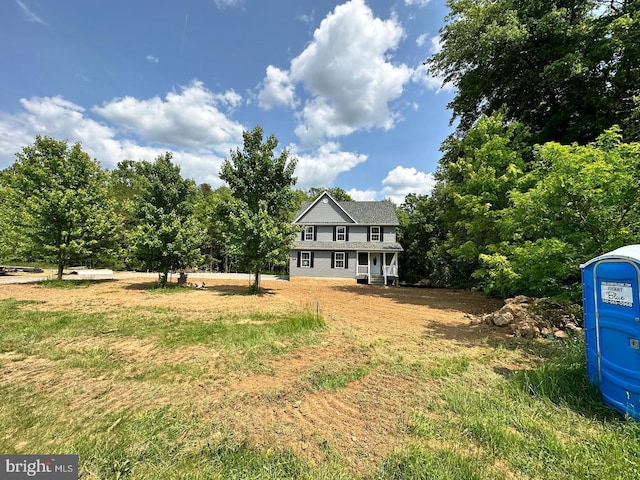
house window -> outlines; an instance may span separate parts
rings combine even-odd
[[[345,268],[345,253],[343,252],[335,252],[334,255],[335,255],[335,259],[334,264],[335,264],[335,268]]]
[[[376,226],[372,226],[370,229],[370,240],[374,242],[378,242],[381,241],[380,228],[382,227]]]
[[[337,226],[336,229],[336,240],[339,241],[345,241],[346,239],[346,227],[344,226]]]
[[[314,226],[306,226],[304,232],[304,240],[307,241],[313,241],[314,239]]]
[[[303,268],[310,268],[311,266],[311,253],[307,251],[308,252],[301,252],[301,265],[299,265]]]

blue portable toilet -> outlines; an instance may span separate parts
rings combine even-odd
[[[640,302],[639,289],[640,267],[640,245],[628,245],[597,257],[580,266],[582,271],[585,338],[587,357],[587,368],[589,377],[601,393],[604,403],[624,414],[640,421]]]

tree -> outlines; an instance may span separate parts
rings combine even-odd
[[[319,195],[326,191],[330,194],[333,199],[339,202],[346,201],[353,201],[350,195],[343,189],[339,187],[311,187],[305,192],[307,200],[311,201],[316,200]]]
[[[405,250],[399,254],[399,269],[402,279],[411,283],[424,282],[430,285],[445,286],[451,281],[449,267],[450,259],[441,248],[446,238],[446,232],[442,220],[442,204],[438,203],[439,195],[424,195],[408,194],[402,204],[396,210],[400,225],[398,229],[398,241]]]
[[[201,259],[200,248],[203,238],[202,230],[194,213],[194,207],[197,191],[195,184],[192,180],[182,178],[179,167],[171,162],[172,154],[168,152],[159,156],[153,163],[145,161],[135,164],[135,168],[142,181],[142,189],[133,212],[137,222],[128,235],[133,256],[146,268],[159,272],[159,282],[162,287],[166,286],[169,271],[183,269],[197,265]]]
[[[527,146],[528,130],[518,122],[508,122],[502,112],[497,112],[489,117],[483,116],[471,130],[460,140],[449,138],[446,143],[449,153],[455,153],[448,161],[442,160],[436,175],[438,182],[433,194],[433,201],[438,207],[445,239],[442,243],[433,246],[440,258],[448,258],[450,279],[454,285],[468,287],[473,285],[472,273],[478,268],[480,255],[488,253],[488,246],[501,242],[502,236],[500,219],[509,205],[509,193],[518,186],[526,166],[525,158],[531,155],[531,147]]]
[[[640,199],[637,194],[640,188],[640,143],[622,143],[622,135],[617,127],[604,132],[595,142],[587,145],[562,145],[551,141],[536,150],[536,167],[521,180],[531,187],[510,192],[511,206],[505,213],[502,222],[504,243],[495,246],[492,253],[480,258],[483,267],[475,274],[488,293],[523,293],[537,295],[557,295],[577,285],[580,279],[579,263],[626,244],[640,242]]]
[[[256,294],[260,292],[260,277],[267,264],[284,261],[295,236],[296,229],[291,223],[291,216],[294,209],[292,187],[297,180],[293,175],[296,164],[296,159],[289,159],[289,152],[285,148],[277,158],[274,153],[278,143],[276,137],[270,134],[263,143],[263,129],[257,125],[253,130],[243,132],[243,148],[230,151],[230,159],[225,159],[219,175],[229,186],[234,199],[229,205],[229,233],[233,247],[247,263],[250,272],[254,274],[254,283],[250,290]]]
[[[18,216],[15,208],[12,208],[8,201],[10,197],[11,191],[9,187],[3,186],[6,181],[1,180],[4,172],[0,172],[0,198],[4,199],[0,204],[0,261],[14,263],[18,260],[24,258],[24,241],[17,226],[19,216]]]
[[[204,191],[202,187],[207,183],[199,186],[200,194],[196,209],[196,213],[199,223],[206,233],[202,248],[203,258],[211,271],[218,265],[222,271],[229,272],[232,264],[235,260],[231,246],[231,239],[227,230],[228,219],[230,214],[229,208],[233,198],[228,187],[224,186],[210,192]]]
[[[456,87],[456,93],[449,106],[453,112],[452,121],[459,118],[458,136],[463,136],[483,114],[489,116],[495,111],[506,108],[507,119],[520,121],[531,129],[533,143],[543,143],[548,141],[588,143],[595,140],[601,132],[617,123],[624,127],[626,139],[638,140],[638,105],[640,78],[640,16],[638,0],[608,1],[576,0],[447,0],[450,11],[441,33],[442,49],[430,57],[426,63],[430,71]]]
[[[121,252],[118,261],[119,265],[126,268],[136,268],[135,262],[132,263],[127,241],[129,233],[137,223],[135,212],[136,206],[144,187],[144,179],[138,171],[137,162],[130,160],[124,160],[117,163],[117,168],[112,171],[109,179],[110,189],[110,193],[115,201],[117,214],[122,218],[122,228],[118,235],[118,241],[121,247],[119,251]]]
[[[114,203],[109,194],[107,173],[95,160],[91,160],[78,143],[69,148],[66,141],[61,141],[48,137],[37,136],[33,145],[23,148],[22,152],[16,153],[16,162],[3,173],[2,180],[6,195],[6,207],[13,222],[13,239],[19,236],[23,251],[42,256],[45,260],[54,262],[57,266],[57,278],[61,279],[65,267],[71,261],[83,261],[112,255],[117,245],[115,241],[120,219],[114,212]]]

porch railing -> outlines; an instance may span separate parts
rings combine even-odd
[[[384,272],[386,276],[397,276],[397,266],[393,265],[389,265],[391,266],[386,266],[384,267],[385,271]]]
[[[357,274],[362,275],[360,274],[367,275],[369,274],[369,266],[367,265],[358,265],[357,268]]]

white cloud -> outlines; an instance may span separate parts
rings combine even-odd
[[[213,0],[217,7],[221,9],[228,7],[233,7],[237,6],[241,4],[243,0]]]
[[[295,174],[298,178],[297,188],[307,188],[321,186],[330,186],[340,173],[346,172],[352,169],[357,165],[366,161],[367,155],[341,151],[339,143],[333,142],[329,142],[322,145],[310,154],[304,154],[298,153],[298,148],[294,144],[288,147],[292,157],[296,157],[298,161]]]
[[[377,192],[374,190],[363,190],[351,189],[346,193],[355,201],[372,201],[376,200],[377,196]]]
[[[431,54],[439,53],[442,50],[443,46],[442,40],[440,36],[436,35],[430,39],[431,46],[430,51]]]
[[[420,35],[416,38],[416,42],[417,46],[421,47],[425,44],[427,36],[427,34],[425,33]]]
[[[261,108],[268,110],[276,106],[295,107],[295,88],[289,79],[288,72],[279,69],[269,64],[266,69],[266,77],[262,84],[262,88],[258,95],[258,103]]]
[[[311,10],[311,12],[312,13],[299,15],[297,18],[303,23],[310,25],[313,23],[315,16],[315,10]]]
[[[390,60],[391,52],[396,50],[405,33],[402,27],[395,17],[388,20],[377,19],[363,0],[352,0],[336,7],[321,23],[314,33],[312,42],[292,61],[286,81],[283,76],[288,72],[272,70],[271,76],[268,69],[261,96],[269,85],[277,85],[272,89],[275,93],[263,100],[264,105],[275,105],[274,99],[280,99],[281,104],[292,105],[292,94],[289,85],[302,84],[306,92],[311,96],[296,115],[298,125],[295,131],[304,145],[318,144],[325,140],[349,134],[361,129],[381,128],[387,130],[393,128],[400,115],[389,105],[402,95],[404,85],[411,77],[412,69],[403,64],[395,65]]]
[[[25,3],[20,0],[16,0],[16,4],[19,6],[27,20],[32,23],[39,23],[45,25],[47,24],[42,18],[37,15],[31,10],[28,7]]]
[[[240,103],[241,97],[232,90],[221,94],[215,94],[205,88],[202,82],[195,81],[186,87],[182,87],[179,93],[174,92],[168,93],[164,100],[158,97],[142,100],[131,97],[127,97],[106,102],[100,107],[94,107],[93,111],[117,125],[149,141],[187,148],[206,147],[214,148],[219,151],[227,151],[230,146],[237,143],[241,138],[243,129],[242,125],[232,120],[219,110],[220,106],[233,108]]]
[[[401,204],[407,194],[414,193],[423,195],[430,193],[435,184],[434,174],[421,172],[413,167],[407,168],[398,166],[390,171],[382,182],[383,188],[381,192],[382,197],[389,198],[396,204]]]
[[[454,85],[450,83],[444,83],[444,77],[440,76],[435,76],[430,73],[426,65],[422,64],[415,68],[410,79],[414,82],[420,84],[424,87],[437,93],[442,92],[450,92],[454,90]]]
[[[146,59],[148,62],[156,64],[159,63],[159,59],[156,57],[152,55],[148,55],[147,54]]]
[[[60,97],[35,97],[20,100],[24,112],[14,119],[14,123],[18,130],[24,132],[25,137],[29,138],[27,144],[32,143],[35,135],[47,135],[62,139],[69,139],[72,143],[79,142],[86,144],[92,143],[96,146],[114,137],[115,131],[109,127],[96,121],[86,117],[84,108]],[[19,149],[26,144],[18,145]]]
[[[241,126],[237,135],[222,134],[216,133],[189,147],[167,141],[162,145],[147,145],[133,138],[144,135],[133,132],[133,137],[124,135],[115,126],[96,121],[88,116],[84,108],[59,96],[54,97],[35,97],[20,100],[22,110],[15,114],[0,111],[0,169],[10,165],[15,159],[15,153],[33,142],[36,135],[48,135],[60,140],[68,140],[70,144],[81,142],[83,150],[109,168],[114,168],[118,162],[126,159],[151,161],[168,150],[173,151],[173,161],[181,167],[182,175],[194,179],[199,183],[206,182],[215,187],[224,184],[217,176],[223,160],[231,148],[241,144]],[[238,102],[239,96],[230,90],[222,94],[211,94],[219,102],[225,102],[232,105]],[[176,121],[177,129],[187,128]],[[202,105],[206,116],[208,105]],[[194,109],[193,114],[199,115]]]
[[[212,94],[212,98],[220,105],[223,105],[227,107],[227,111],[232,111],[236,109],[243,101],[243,97],[232,89],[220,94]]]
[[[405,5],[413,6],[414,5],[419,7],[423,7],[427,5],[432,0],[405,0]]]

